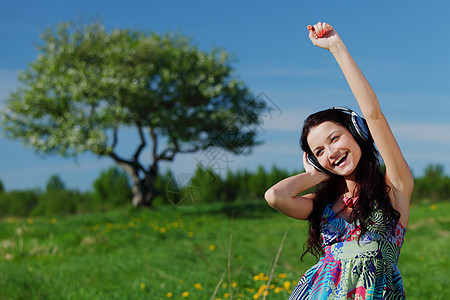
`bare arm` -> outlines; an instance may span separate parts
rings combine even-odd
[[[371,133],[374,140],[386,166],[386,178],[387,184],[391,187],[390,196],[391,201],[395,209],[401,213],[400,221],[406,228],[409,218],[409,209],[410,199],[414,183],[412,174],[384,115],[381,110],[379,102],[371,86],[355,62],[341,39],[335,30],[329,24],[323,23],[319,23],[309,30],[309,36],[314,45],[329,50],[337,61],[356,99],[367,122]]]
[[[264,197],[270,206],[291,217],[297,219],[305,220],[308,219],[313,209],[313,204],[314,194],[310,194],[302,196],[298,196],[298,194],[314,186],[327,179],[328,175],[318,172],[306,162],[306,153],[303,160],[306,172],[289,177],[279,182],[267,190]]]

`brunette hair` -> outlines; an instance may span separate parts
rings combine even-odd
[[[400,213],[393,208],[390,202],[388,195],[390,188],[386,183],[384,175],[381,171],[380,164],[380,156],[372,139],[365,141],[354,136],[355,130],[352,128],[351,115],[341,111],[333,109],[328,109],[312,114],[305,120],[301,137],[300,142],[302,150],[309,155],[314,155],[308,145],[307,138],[312,128],[321,124],[327,121],[333,122],[348,129],[361,149],[361,157],[355,170],[356,192],[359,199],[354,205],[352,215],[352,221],[358,221],[361,229],[359,238],[367,232],[367,222],[375,206],[382,211],[387,228],[395,229],[392,225],[397,223],[400,217]],[[323,254],[321,236],[321,230],[320,225],[323,213],[326,206],[335,202],[338,197],[345,193],[346,186],[344,177],[331,174],[329,179],[316,186],[315,196],[312,213],[309,217],[309,224],[308,239],[305,243],[302,259],[308,252],[317,257]]]

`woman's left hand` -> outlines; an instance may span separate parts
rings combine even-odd
[[[313,26],[309,25],[308,26],[309,33],[309,37],[313,44],[318,47],[329,50],[335,45],[341,41],[340,37],[334,28],[330,25],[326,23],[319,22]]]

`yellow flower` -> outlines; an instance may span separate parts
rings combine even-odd
[[[225,293],[224,296],[225,298],[229,298],[229,293]]]
[[[56,222],[56,218],[51,218],[50,222],[53,224],[57,223]]]
[[[277,275],[279,276],[277,277],[282,278],[286,278],[287,276],[287,274],[283,273]]]
[[[140,286],[141,290],[145,290],[146,285],[144,284],[146,283],[141,283]]]
[[[222,286],[222,288],[225,288],[223,289],[227,288],[228,285],[225,283],[223,283]]]
[[[239,285],[235,282],[233,282],[232,285],[232,287],[237,287]]]
[[[30,217],[27,221],[28,224],[31,225],[34,223],[32,219]]]
[[[290,283],[291,285],[290,281],[286,281],[286,283],[285,281],[283,285],[286,290],[288,290],[290,287]]]
[[[189,296],[189,292],[185,291],[186,292],[183,292],[182,296],[184,297],[188,297]]]
[[[276,287],[274,291],[276,293],[278,293],[282,291],[283,289],[279,287]]]
[[[164,228],[160,228],[160,233],[165,233],[167,231],[166,228],[162,227]]]
[[[258,290],[260,292],[264,291],[267,287],[266,283],[265,285],[264,283],[263,286],[262,284]]]
[[[431,211],[432,210],[436,210],[437,209],[437,205],[433,204],[430,206]]]
[[[198,290],[203,290],[203,288],[201,284],[199,283],[197,283],[193,286]]]
[[[192,232],[188,232],[187,236],[189,237],[193,237],[194,235],[194,233]]]
[[[167,298],[171,298],[173,294],[170,292],[169,292],[166,294]]]

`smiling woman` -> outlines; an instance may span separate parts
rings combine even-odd
[[[404,299],[405,295],[402,279],[397,264],[399,255],[409,218],[409,206],[413,185],[412,175],[379,105],[376,95],[349,53],[341,39],[332,26],[320,22],[313,26],[308,26],[310,40],[316,46],[329,50],[341,68],[365,118],[365,120],[349,109],[333,108],[315,113],[305,120],[300,142],[304,153],[303,162],[306,172],[285,179],[277,183],[266,192],[265,197],[269,205],[289,216],[297,219],[310,220],[309,234],[304,255],[309,252],[319,258],[318,263],[305,273],[292,293],[290,299]],[[316,186],[315,193],[299,196],[303,191]],[[385,175],[380,170],[380,154],[386,166]]]

